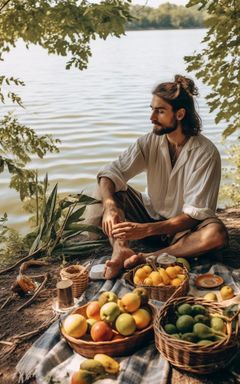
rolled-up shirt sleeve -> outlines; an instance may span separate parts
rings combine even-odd
[[[183,212],[193,218],[201,221],[208,218],[215,216],[215,210],[216,210],[219,187],[221,176],[221,161],[219,153],[215,150],[210,157],[203,154],[199,161],[198,165],[189,177],[185,187],[184,195],[184,199]]]
[[[98,172],[97,177],[98,183],[101,177],[106,177],[112,180],[115,185],[115,192],[127,190],[127,181],[129,180],[146,169],[146,164],[144,152],[143,148],[141,144],[141,139],[138,139],[135,143],[131,145],[128,149],[121,154],[117,160],[104,167]]]

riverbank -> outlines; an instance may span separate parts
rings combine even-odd
[[[61,266],[57,263],[52,262],[48,265],[39,267],[36,273],[36,269],[29,269],[29,274],[43,273],[50,272],[50,277],[46,287],[35,301],[31,305],[20,311],[16,311],[27,299],[19,298],[13,300],[1,310],[0,317],[0,340],[11,342],[13,338],[21,334],[31,332],[40,328],[42,324],[53,317],[52,303],[56,293],[55,288]],[[0,367],[0,380],[1,384],[17,384],[17,380],[15,377],[15,366],[27,350],[32,344],[44,331],[39,331],[36,335],[23,341],[17,345],[15,349],[11,351],[12,345],[2,344],[1,347],[0,358],[1,362]],[[240,267],[240,208],[230,208],[218,211],[218,215],[228,228],[230,239],[230,248],[224,256],[226,263],[234,268]],[[207,378],[194,375],[184,374],[176,369],[172,369],[171,380],[171,384],[185,384],[189,383],[194,384],[206,383],[211,384],[216,384],[226,382],[234,383],[234,377],[229,378],[229,374],[227,371],[220,374],[215,374]],[[0,275],[0,304],[1,306],[10,294],[10,288],[17,276],[18,269],[4,275]],[[101,251],[101,255],[109,255],[109,248]],[[32,379],[24,384],[34,384],[36,380]],[[82,258],[80,262],[85,262]]]

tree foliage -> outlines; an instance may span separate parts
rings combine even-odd
[[[91,39],[96,39],[97,36],[105,40],[109,34],[119,37],[124,32],[126,22],[131,20],[129,0],[105,0],[97,4],[89,2],[85,0],[78,1],[74,0],[10,0],[1,11],[0,16],[0,58],[13,47],[14,47],[19,39],[23,40],[27,47],[31,44],[39,45],[48,51],[49,54],[55,54],[63,56],[70,56],[66,66],[68,69],[72,66],[82,69],[87,67],[88,60],[91,55],[90,44]]]
[[[207,97],[207,101],[210,108],[210,112],[216,111],[215,123],[219,123],[221,121],[229,123],[222,134],[225,138],[240,128],[240,89],[239,85],[240,73],[239,59],[240,25],[240,2],[237,0],[223,0],[219,1],[201,0],[190,0],[186,7],[198,6],[201,9],[205,9],[209,16],[206,21],[206,25],[208,30],[203,40],[204,46],[201,52],[184,58],[188,64],[187,70],[195,72],[197,78],[201,79],[204,83],[211,87],[211,91]]]
[[[89,42],[97,36],[104,39],[109,35],[120,36],[124,31],[126,21],[131,19],[128,0],[105,0],[98,4],[91,4],[84,0],[80,1],[70,0],[11,0],[0,3],[0,60],[3,60],[5,54],[13,48],[19,40],[23,41],[28,48],[30,44],[40,45],[50,53],[68,57],[66,68],[74,66],[80,69],[86,68],[91,52]],[[15,188],[20,194],[21,200],[37,192],[41,192],[41,184],[36,182],[36,171],[26,169],[25,165],[30,161],[30,155],[36,155],[42,159],[47,152],[57,152],[56,141],[50,136],[38,137],[33,130],[22,125],[10,115],[6,115],[0,122],[0,173],[6,168],[11,175],[10,187]],[[7,89],[13,85],[24,86],[24,81],[2,75],[0,79],[0,100],[3,104],[7,98],[23,107],[23,102],[19,96]]]
[[[160,5],[158,8],[154,8],[146,6],[135,5],[131,7],[131,14],[135,19],[127,24],[126,28],[130,30],[151,29],[170,29],[193,28],[201,28],[204,26],[205,12],[197,10],[196,8],[188,9],[183,6],[178,6],[174,4],[167,3]]]
[[[30,162],[33,155],[37,156],[39,158],[43,158],[47,152],[53,153],[58,151],[57,143],[59,143],[59,140],[54,140],[51,135],[38,136],[34,130],[21,124],[10,113],[0,121],[0,173],[7,170],[11,175],[10,187],[16,189],[20,194],[21,201],[27,196],[31,196],[36,193],[36,188],[41,188],[40,184],[36,183],[36,170],[25,169],[26,164]]]
[[[225,170],[224,175],[225,179],[229,182],[222,186],[221,190],[220,191],[221,198],[226,199],[231,203],[229,204],[236,206],[240,206],[240,145],[234,145],[230,147],[232,148],[228,151],[229,159],[233,166],[229,169]]]

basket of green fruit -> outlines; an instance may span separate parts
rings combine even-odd
[[[239,312],[238,308],[234,310],[227,309],[218,303],[208,301],[201,298],[186,296],[187,297],[172,298],[157,312],[154,318],[154,322],[155,344],[160,353],[174,366],[186,371],[199,374],[207,374],[224,368],[232,361],[238,349],[238,320]]]

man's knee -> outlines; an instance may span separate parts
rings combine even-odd
[[[220,249],[225,247],[228,246],[228,234],[226,229],[225,226],[217,223],[216,224],[214,223],[215,224],[210,224],[206,227],[206,231],[204,235],[204,241],[206,241],[209,245],[210,250],[211,248]]]

